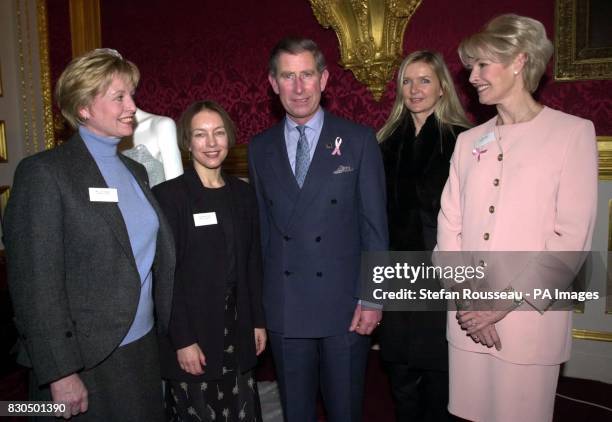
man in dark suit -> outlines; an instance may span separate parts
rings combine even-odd
[[[364,374],[370,341],[368,336],[380,321],[381,311],[358,301],[360,257],[363,251],[386,250],[388,241],[384,173],[378,145],[372,130],[340,118],[322,110],[320,100],[329,76],[322,53],[312,40],[287,38],[279,42],[271,53],[269,81],[286,111],[286,119],[254,138],[249,145],[250,176],[257,193],[260,214],[264,265],[264,307],[286,421],[316,421],[316,396],[320,384],[329,421],[361,421]]]

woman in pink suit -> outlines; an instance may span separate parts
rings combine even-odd
[[[459,48],[460,59],[470,71],[470,83],[476,88],[481,104],[496,105],[497,115],[485,123],[459,135],[451,163],[450,174],[442,195],[438,226],[438,251],[585,251],[590,249],[595,218],[597,197],[597,155],[594,128],[592,122],[545,107],[532,97],[554,49],[542,24],[534,19],[508,14],[492,19],[482,31],[464,39]],[[560,364],[569,359],[571,344],[571,311],[547,311],[548,303],[525,298],[525,302],[509,301],[493,310],[463,310],[449,313],[447,332],[449,347],[450,390],[449,411],[463,418],[478,421],[551,421]],[[506,273],[499,290],[526,292],[540,282],[524,276],[522,267]]]

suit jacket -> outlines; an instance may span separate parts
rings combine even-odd
[[[388,240],[385,206],[386,202],[383,165],[373,130],[340,118],[326,112],[322,129],[303,187],[299,189],[289,163],[284,136],[284,120],[256,137],[249,143],[249,164],[251,180],[255,187],[259,206],[264,267],[263,301],[268,328],[289,337],[320,337],[344,334],[348,329],[360,292],[359,275],[361,252],[387,250]],[[342,138],[341,155],[331,155],[336,137]]]
[[[177,261],[172,312],[168,335],[161,338],[162,374],[165,378],[193,382],[221,378],[223,363],[225,299],[228,263],[225,249],[214,237],[223,236],[220,224],[195,227],[193,214],[213,211],[202,198],[203,186],[194,168],[188,168],[183,175],[156,186],[154,192],[172,228],[176,245]],[[262,271],[260,242],[256,200],[252,187],[237,178],[224,174],[223,177],[230,191],[236,265],[236,305],[238,315],[235,334],[239,368],[244,371],[253,368],[257,361],[255,352],[254,327],[265,328],[261,296]],[[195,343],[199,345],[206,357],[206,370],[203,376],[192,376],[181,369],[178,364],[176,350]]]
[[[442,190],[447,179],[452,155],[457,135],[466,129],[459,126],[441,126],[434,114],[430,115],[421,129],[418,136],[415,136],[415,126],[410,115],[406,114],[397,129],[380,144],[386,175],[388,201],[387,208],[389,222],[390,249],[396,251],[423,251],[432,250],[436,244],[437,221]],[[378,331],[382,358],[387,361],[413,365],[415,368],[444,369],[448,367],[446,332],[446,312],[401,312],[391,311],[385,313]]]
[[[595,220],[597,200],[597,153],[594,128],[590,121],[545,107],[535,118],[527,122],[510,125],[495,126],[495,118],[460,135],[452,158],[449,178],[443,192],[438,224],[438,250],[443,251],[581,251],[590,249]],[[448,341],[456,347],[466,350],[492,354],[506,361],[524,364],[558,364],[569,359],[571,346],[571,311],[550,311],[541,313],[533,311],[512,311],[495,325],[502,343],[502,351],[476,344],[459,328],[453,311],[448,318]],[[529,265],[516,265],[500,277],[488,280],[498,291],[510,285],[516,290],[524,292],[541,285],[542,280],[537,275],[546,273],[546,268],[538,268],[540,261],[534,260]],[[472,154],[474,143],[491,133],[502,140],[487,144],[487,152],[481,153],[479,161]]]
[[[127,333],[135,316],[140,295],[141,282],[123,218],[117,203],[90,202],[88,187],[108,187],[93,158],[77,133],[65,144],[22,160],[17,169],[4,223],[4,239],[7,251],[9,284],[21,346],[18,361],[32,368],[40,386],[80,370],[92,368],[113,353]],[[153,266],[154,297],[158,328],[163,331],[169,322],[174,266],[174,247],[169,226],[149,188],[145,168],[120,154],[122,161],[134,176],[159,218],[156,255]]]

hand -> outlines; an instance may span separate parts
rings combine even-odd
[[[494,345],[499,352],[502,348],[501,341],[497,332],[494,325],[489,325],[481,330],[470,335],[475,342],[485,345],[490,348]]]
[[[467,331],[467,334],[470,335],[498,322],[506,316],[510,311],[493,311],[485,310],[483,311],[458,311],[457,316],[458,322],[462,329]]]
[[[349,330],[351,332],[355,331],[359,334],[364,335],[369,335],[379,324],[379,323],[382,318],[382,310],[369,308],[362,308],[362,304],[358,304],[355,309]]]
[[[88,408],[88,393],[84,384],[78,374],[74,373],[58,380],[50,383],[50,389],[52,397],[54,403],[62,403],[66,405],[65,410],[62,414],[57,414],[56,417],[62,417],[65,419],[69,419],[73,416],[86,412]]]
[[[267,338],[266,330],[263,328],[254,328],[255,343],[256,351],[256,355],[258,356],[265,350]]]
[[[191,345],[177,350],[177,357],[179,365],[185,372],[194,375],[202,375],[204,372],[203,368],[206,364],[206,360],[205,356],[197,343]]]

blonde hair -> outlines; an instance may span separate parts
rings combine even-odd
[[[495,62],[507,64],[516,58],[522,52],[525,56],[525,62],[522,74],[525,88],[531,93],[535,91],[553,53],[553,45],[546,35],[546,31],[542,23],[534,19],[514,14],[505,14],[494,18],[479,32],[464,39],[459,46],[458,51],[461,60],[466,67],[470,67],[475,60],[481,58],[491,60]]]
[[[83,107],[88,106],[99,93],[105,92],[115,75],[122,77],[135,88],[140,78],[140,72],[135,64],[123,58],[116,50],[105,48],[92,50],[72,60],[62,73],[57,82],[55,92],[57,102],[62,114],[73,128],[77,128],[83,121],[78,111]]]
[[[457,94],[449,71],[441,55],[437,52],[425,50],[420,50],[409,54],[403,61],[400,66],[397,77],[396,98],[389,117],[383,126],[377,133],[377,138],[380,143],[393,133],[403,119],[409,112],[405,105],[403,95],[403,83],[404,73],[407,66],[413,63],[420,62],[426,63],[431,67],[439,81],[443,95],[438,100],[435,106],[434,113],[440,125],[455,125],[468,128],[472,126],[466,116]]]

